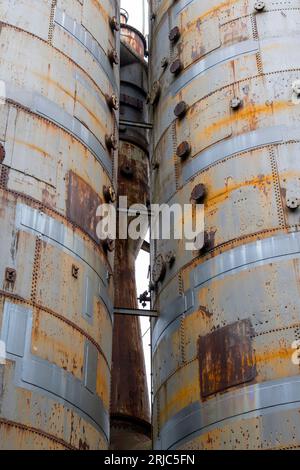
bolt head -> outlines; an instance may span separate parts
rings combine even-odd
[[[117,110],[119,109],[119,105],[117,96],[115,94],[111,94],[113,95],[107,97],[107,101],[109,108],[113,110]]]
[[[112,16],[114,17],[111,17],[109,22],[110,24],[110,28],[111,26],[112,31],[118,31],[120,30],[120,26],[118,20],[116,16]]]
[[[104,186],[103,188],[103,192],[104,198],[107,203],[114,203],[116,200],[116,194],[114,188],[111,186]]]
[[[266,5],[265,6],[265,2],[261,1],[256,1],[254,4],[254,9],[259,12],[259,11],[263,11],[264,10]]]
[[[108,238],[107,239],[103,241],[103,247],[106,253],[107,252],[113,252],[115,249],[115,241]]]
[[[242,100],[238,97],[235,97],[231,100],[230,105],[233,110],[236,110],[240,108],[242,104]]]
[[[191,152],[191,148],[190,144],[186,141],[183,142],[178,145],[176,153],[177,155],[180,159],[184,159],[188,157]]]
[[[119,63],[118,53],[117,53],[116,49],[111,49],[108,54],[109,60],[112,65],[118,65]]]
[[[109,150],[117,150],[118,146],[118,142],[114,134],[110,135],[106,135],[105,138],[106,145]]]
[[[200,203],[204,198],[206,194],[206,189],[204,184],[200,183],[193,188],[191,195],[191,199],[195,201],[196,203]]]
[[[157,284],[163,280],[165,276],[166,272],[166,263],[164,258],[160,253],[156,258],[155,262],[154,263],[152,274],[153,281]]]
[[[120,168],[120,170],[121,174],[127,178],[129,178],[133,177],[133,171],[132,166],[128,163],[124,163]]]
[[[183,118],[186,114],[188,109],[188,106],[186,102],[184,101],[182,101],[178,103],[175,108],[174,111],[175,116],[179,118]]]
[[[287,197],[286,203],[287,207],[291,210],[295,210],[299,207],[300,203],[300,200],[296,197],[289,197],[288,199]]]
[[[174,26],[176,27],[172,28],[169,34],[169,40],[174,43],[178,41],[181,35],[180,30],[178,26]]]
[[[170,72],[176,76],[177,75],[182,71],[183,67],[183,65],[180,59],[176,59],[171,65],[170,70]]]

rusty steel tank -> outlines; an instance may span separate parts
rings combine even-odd
[[[300,49],[294,45],[299,41],[300,5],[298,0],[284,2],[244,0],[198,0],[158,1],[151,2],[151,72],[153,116],[154,120],[152,198],[157,203],[205,204],[205,245],[200,251],[186,251],[184,241],[158,241],[153,246],[153,281],[155,285],[154,305],[161,313],[153,328],[154,445],[156,449],[289,449],[300,447],[300,384],[298,352],[300,333],[300,233],[300,166],[299,162],[300,140],[299,124],[300,114]],[[170,251],[174,251],[173,264],[167,263]]]
[[[96,209],[103,200],[114,200],[116,154],[111,143],[117,138],[119,79],[118,59],[119,39],[119,0],[25,0],[2,0],[0,4],[0,82],[7,98],[0,103],[0,240],[0,336],[3,353],[0,368],[0,449],[104,449],[108,448],[113,302],[113,255],[111,242],[100,243],[96,234]]]
[[[128,207],[134,204],[147,204],[149,197],[148,131],[142,128],[136,127],[145,123],[148,115],[146,101],[148,85],[147,65],[145,61],[146,43],[144,38],[139,31],[127,24],[128,14],[121,9],[121,48],[120,59],[121,63],[120,128],[118,177],[118,196],[128,196]],[[132,316],[114,315],[112,382],[111,413],[111,450],[142,450],[149,449],[151,445],[151,430],[148,392],[140,324],[138,316]],[[135,261],[142,244],[142,240],[118,239],[116,243],[115,258],[115,306],[119,308],[136,309],[138,306],[135,274]]]

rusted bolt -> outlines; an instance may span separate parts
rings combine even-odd
[[[165,69],[168,65],[169,62],[167,57],[163,57],[163,59],[161,61],[161,67]]]
[[[119,105],[117,96],[114,94],[110,95],[112,96],[108,96],[106,97],[108,105],[110,109],[118,110],[119,109]]]
[[[188,157],[191,152],[191,148],[190,144],[186,141],[184,141],[178,145],[176,153],[177,155],[180,159],[184,159]]]
[[[74,279],[78,279],[79,273],[79,267],[77,267],[77,266],[73,264],[72,267],[72,276]]]
[[[176,256],[173,250],[169,251],[166,255],[166,262],[168,263],[169,267],[172,267],[175,261],[176,257]]]
[[[170,72],[176,76],[177,75],[182,71],[183,67],[183,65],[180,59],[176,59],[171,65],[170,70]]]
[[[300,202],[299,198],[295,197],[288,197],[286,201],[286,203],[287,207],[291,210],[295,210],[299,207],[300,203]]]
[[[5,149],[3,145],[1,143],[0,145],[0,163],[2,163],[4,161],[5,157]]]
[[[117,150],[118,146],[118,142],[114,134],[110,134],[112,135],[106,135],[105,137],[105,141],[106,145],[109,150]]]
[[[120,170],[121,174],[127,178],[132,178],[133,176],[133,171],[132,166],[128,163],[124,163],[120,168]]]
[[[298,79],[299,80],[295,80],[292,85],[292,89],[294,93],[298,96],[300,96],[300,80]]]
[[[163,256],[160,253],[156,258],[154,264],[152,272],[152,277],[155,284],[157,284],[163,280],[165,276],[166,272],[166,263]]]
[[[188,106],[186,102],[184,101],[182,101],[178,103],[175,108],[174,111],[175,116],[179,118],[183,118],[186,114],[188,109]]]
[[[112,65],[118,65],[119,63],[118,52],[117,54],[116,48],[115,50],[114,48],[109,51],[108,56],[109,60]]]
[[[201,249],[202,252],[209,251],[212,247],[213,249],[213,238],[209,232],[207,231],[205,231],[204,234],[204,240],[203,247]]]
[[[149,100],[151,105],[154,105],[158,100],[160,96],[161,90],[161,86],[159,81],[155,81],[153,84],[152,89],[150,94],[150,98]]]
[[[201,203],[203,200],[206,194],[206,189],[204,184],[200,183],[193,188],[191,195],[191,199],[195,201],[197,203]]]
[[[150,17],[151,21],[155,21],[156,18],[156,14],[154,13],[152,13]]]
[[[118,20],[116,16],[114,16],[110,18],[109,23],[112,30],[113,31],[119,31],[120,27]]]
[[[106,253],[107,252],[113,252],[115,249],[115,241],[110,239],[111,238],[108,238],[103,241],[103,247]]]
[[[265,2],[261,1],[256,1],[254,4],[254,9],[257,11],[261,11],[265,9]]]
[[[116,200],[116,194],[114,188],[111,186],[104,186],[103,188],[103,192],[104,198],[107,203],[114,203]]]
[[[5,271],[5,281],[10,284],[15,284],[17,274],[15,269],[7,267]]]
[[[178,41],[181,35],[180,30],[178,26],[176,26],[170,30],[169,36],[169,40],[174,43]]]
[[[230,105],[233,110],[236,110],[240,108],[242,104],[242,100],[238,97],[235,97],[231,100]]]

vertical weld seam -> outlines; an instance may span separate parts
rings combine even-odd
[[[53,41],[54,25],[54,21],[55,11],[57,4],[57,0],[52,0],[51,8],[50,13],[49,25],[48,36],[48,42],[51,46]]]
[[[173,150],[175,161],[174,165],[175,179],[176,190],[178,190],[180,186],[179,177],[180,173],[180,169],[179,165],[180,165],[179,159],[176,155],[177,145],[178,145],[177,141],[176,122],[175,120],[172,124],[172,134]]]
[[[271,165],[273,182],[275,190],[275,195],[277,211],[279,220],[279,224],[281,228],[285,228],[287,227],[284,214],[283,202],[282,200],[280,188],[280,181],[278,169],[275,154],[275,150],[274,146],[269,146],[269,153]]]
[[[185,319],[185,315],[184,314],[181,316],[180,325],[180,344],[181,354],[182,364],[185,364],[186,360],[185,351],[185,328],[184,323]]]

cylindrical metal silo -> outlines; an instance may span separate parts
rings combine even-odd
[[[129,208],[134,204],[142,204],[146,206],[149,196],[148,130],[137,127],[147,122],[148,116],[146,101],[148,86],[148,66],[145,60],[146,46],[145,40],[141,33],[127,23],[128,16],[125,11],[121,16],[121,47],[120,60],[121,66],[120,73],[121,77],[120,94],[120,129],[118,179],[118,197],[127,197],[127,207]],[[151,443],[151,433],[149,401],[140,323],[138,316],[115,315],[114,320],[113,347],[111,414],[111,449],[118,450],[134,450],[150,448]],[[133,309],[137,309],[137,299],[135,263],[143,240],[117,239],[115,255],[115,307]],[[124,216],[123,210],[127,208],[120,207],[119,217]],[[129,216],[128,223],[133,219]]]
[[[299,141],[300,53],[298,46],[300,15],[300,2],[296,0],[283,2],[244,0],[196,0],[160,1],[152,0],[152,27],[151,73],[154,126],[153,141],[154,150],[153,203],[205,203],[205,245],[201,251],[185,251],[184,241],[158,241],[154,244],[153,265],[156,282],[155,304],[161,315],[153,327],[154,444],[156,449],[257,449],[298,448],[300,444],[300,381],[297,351],[300,335],[300,299],[299,295],[300,251],[299,223],[300,187]],[[176,259],[170,267],[165,261],[170,249],[175,252]]]
[[[6,94],[6,101],[0,104],[1,167],[0,172],[0,280],[0,340],[6,351],[5,364],[0,365],[0,449],[104,449],[108,447],[113,300],[113,254],[109,243],[101,244],[96,235],[96,210],[115,184],[116,153],[109,146],[111,136],[117,134],[118,115],[116,97],[119,93],[119,69],[115,64],[119,46],[119,0],[2,0],[0,6],[0,83]]]

